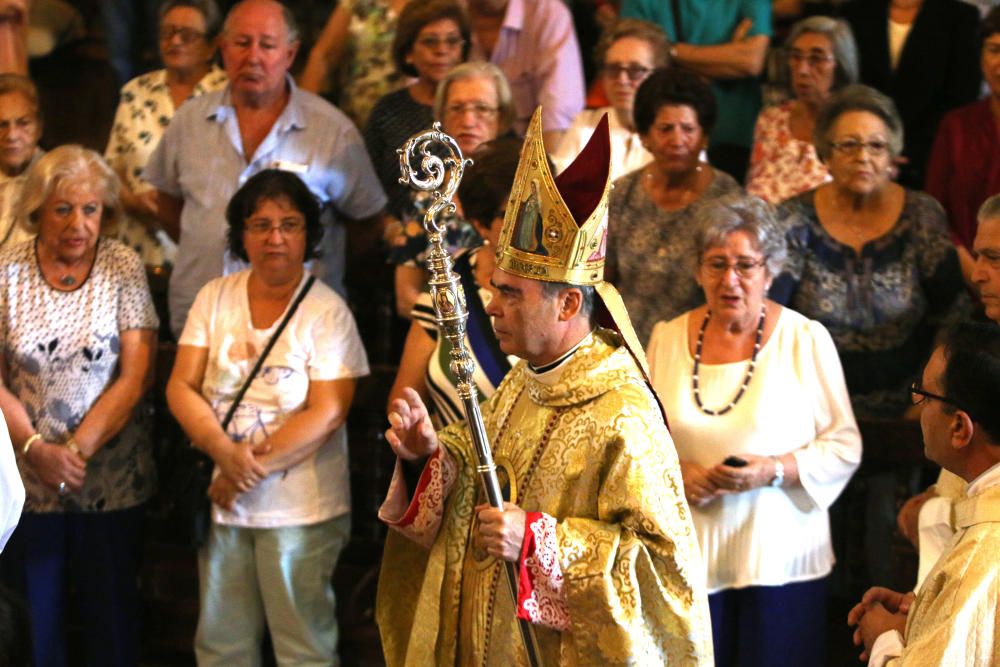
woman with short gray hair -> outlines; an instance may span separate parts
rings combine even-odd
[[[716,664],[816,665],[825,660],[826,579],[834,562],[827,511],[861,462],[861,443],[834,343],[823,325],[765,298],[785,255],[785,239],[769,205],[753,196],[725,195],[699,207],[694,238],[697,251],[695,274],[707,304],[654,327],[647,352],[652,383],[668,415],[683,475],[684,487],[706,567]],[[773,651],[776,645],[782,645],[780,660]]]
[[[813,132],[821,109],[832,93],[846,85],[856,83],[858,76],[858,60],[857,49],[849,26],[843,21],[823,16],[813,16],[795,23],[785,43],[792,100],[762,110],[757,122],[747,184],[747,191],[774,204],[828,181],[830,177],[826,167],[813,146]]]
[[[945,215],[940,205],[925,193],[908,190],[893,182],[894,162],[903,145],[902,126],[891,99],[873,89],[859,85],[847,87],[832,97],[817,120],[815,142],[817,152],[828,166],[832,181],[788,200],[777,209],[788,230],[789,259],[770,296],[827,326],[838,346],[856,412],[867,417],[900,417],[909,405],[907,388],[919,375],[933,343],[934,333],[964,294],[956,252],[948,236]]]

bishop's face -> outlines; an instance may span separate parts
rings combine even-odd
[[[494,272],[491,280],[495,293],[485,311],[493,320],[494,330],[501,349],[504,353],[518,356],[537,366],[551,361],[550,357],[559,329],[559,294],[547,295],[543,289],[543,284],[539,281],[513,275],[497,267]]]

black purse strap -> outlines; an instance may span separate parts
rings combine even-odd
[[[285,315],[258,358],[250,373],[227,412],[221,424],[223,431],[225,432],[244,396],[255,378],[258,374],[271,350],[300,304],[309,291],[316,279],[314,275],[310,275],[305,284],[296,296]]]

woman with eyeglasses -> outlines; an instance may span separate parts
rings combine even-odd
[[[202,666],[261,665],[261,644],[265,627],[269,630],[277,665],[336,665],[338,633],[331,577],[338,557],[351,535],[346,422],[357,378],[368,374],[367,357],[348,306],[332,289],[318,281],[309,286],[305,261],[315,257],[322,230],[319,205],[307,186],[294,174],[269,168],[253,176],[235,193],[226,210],[229,252],[249,263],[249,269],[210,281],[198,294],[186,322],[166,392],[169,408],[193,443],[215,461],[215,473],[208,493],[213,502],[212,523],[206,545],[199,551],[200,615],[195,641],[196,662]],[[275,341],[224,431],[221,422],[272,337]],[[295,308],[283,331],[277,328],[290,309]],[[294,299],[308,289],[296,309]]]
[[[948,315],[965,300],[957,255],[948,235],[945,216],[940,204],[924,193],[908,190],[893,182],[894,162],[903,144],[902,126],[891,99],[871,88],[853,84],[834,95],[818,117],[815,132],[815,149],[830,171],[831,181],[786,201],[778,210],[788,229],[789,259],[770,296],[828,327],[841,355],[855,411],[865,417],[900,417],[908,407],[907,390],[930,353],[936,331]]]
[[[442,123],[442,129],[455,140],[463,155],[469,157],[483,144],[509,132],[514,116],[511,91],[504,75],[497,66],[486,62],[468,62],[457,66],[448,72],[438,84],[434,104],[434,119]],[[413,192],[414,210],[391,235],[390,261],[396,265],[395,280],[397,313],[402,317],[408,317],[428,278],[424,262],[427,249],[427,237],[422,224],[423,213],[431,201],[430,193]],[[459,200],[456,214],[440,216],[446,223],[446,243],[452,251],[465,247],[474,247],[482,244],[482,238],[463,217]]]
[[[692,234],[691,269],[707,303],[654,327],[647,351],[652,383],[668,416],[681,467],[685,491],[706,568],[716,665],[819,665],[825,662],[826,580],[835,563],[827,511],[860,464],[862,448],[836,349],[826,327],[765,297],[786,256],[786,242],[769,205],[756,198],[731,193],[699,206]]]
[[[368,117],[376,102],[390,92],[408,84],[408,78],[394,66],[392,55],[392,47],[398,18],[410,0],[338,0],[321,33],[310,52],[298,82],[301,89],[328,97],[360,128],[366,126]]]
[[[910,407],[908,389],[930,355],[937,330],[968,303],[955,248],[948,235],[945,214],[939,203],[925,193],[908,190],[892,181],[895,160],[903,146],[902,124],[891,99],[873,89],[857,84],[835,94],[818,117],[815,133],[816,150],[829,168],[832,181],[785,201],[778,210],[787,227],[789,260],[771,292],[772,298],[826,325],[838,349],[855,413],[864,418],[902,418]],[[901,466],[891,471],[868,476],[864,489],[864,548],[870,582],[891,582],[894,575],[889,554],[898,503],[919,489],[919,470]]]
[[[595,48],[595,63],[599,69],[602,85],[611,106],[595,109],[588,109],[579,113],[564,134],[552,158],[557,170],[562,172],[582,150],[602,117],[608,113],[612,146],[611,177],[616,179],[649,163],[652,157],[643,145],[634,123],[633,110],[636,92],[641,84],[655,69],[666,67],[669,61],[669,44],[661,28],[652,23],[637,19],[621,19],[605,30]]]
[[[655,321],[672,319],[703,302],[703,294],[684,264],[692,254],[692,229],[697,205],[741,189],[733,178],[701,160],[717,115],[715,98],[710,87],[701,76],[679,67],[656,70],[641,85],[636,94],[634,116],[642,144],[654,158],[645,166],[616,180],[609,199],[609,216],[614,222],[608,235],[606,277],[618,287],[640,342],[646,344]]]
[[[366,147],[389,199],[387,207],[389,213],[399,219],[411,213],[411,189],[400,183],[399,157],[396,152],[410,136],[430,128],[434,120],[433,109],[434,97],[438,83],[455,66],[467,58],[470,35],[468,20],[462,6],[454,0],[430,0],[422,2],[409,3],[399,15],[392,51],[393,60],[398,71],[408,77],[417,77],[413,84],[382,97],[373,108],[364,131]]]
[[[223,88],[227,82],[226,74],[214,64],[215,38],[221,26],[221,16],[215,0],[166,0],[159,9],[159,46],[164,68],[134,78],[123,87],[105,157],[122,181],[121,200],[125,214],[119,233],[120,240],[137,251],[147,265],[159,266],[172,263],[177,246],[161,228],[157,215],[156,190],[142,179],[142,172],[176,111],[188,99]]]
[[[822,106],[833,92],[842,87],[858,81],[858,55],[851,30],[845,22],[822,16],[813,16],[795,23],[785,42],[790,87],[793,97],[784,103],[764,109],[757,120],[747,182],[747,192],[775,205],[792,196],[814,188],[830,179],[826,166],[816,153],[812,140],[817,116]]]

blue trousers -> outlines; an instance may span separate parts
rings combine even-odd
[[[23,596],[28,610],[35,667],[65,667],[67,660],[65,615],[69,589],[73,589],[85,641],[85,664],[91,667],[135,667],[139,663],[140,643],[140,601],[137,583],[142,547],[144,508],[140,506],[124,510],[88,513],[24,513],[4,553],[4,570],[12,588]]]
[[[826,583],[824,579],[776,586],[758,586],[720,591],[709,596],[716,667],[794,667],[825,664]]]

